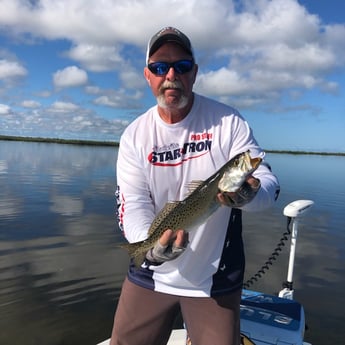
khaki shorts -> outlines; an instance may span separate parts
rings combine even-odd
[[[215,344],[220,345],[240,345],[240,312],[241,288],[233,293],[216,297],[188,297],[178,296],[156,292],[131,283],[127,278],[124,282],[115,315],[111,341],[110,345],[166,345],[172,330],[175,320],[181,311],[192,344],[203,345]]]

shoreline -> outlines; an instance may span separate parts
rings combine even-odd
[[[16,141],[33,142],[52,143],[63,144],[78,145],[101,146],[109,146],[118,147],[120,142],[110,141],[85,140],[81,139],[68,139],[54,138],[32,137],[10,136],[4,135],[0,135],[0,140],[5,141]],[[268,153],[302,155],[314,155],[341,156],[345,156],[345,152],[320,152],[308,151],[286,150],[280,150],[264,149],[264,151]]]
[[[67,139],[55,138],[33,137],[10,136],[4,135],[0,135],[0,140],[5,141],[13,141],[36,142],[50,143],[65,144],[78,145],[101,146],[119,146],[119,142],[107,141],[86,140],[80,139]]]

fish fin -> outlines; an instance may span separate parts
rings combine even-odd
[[[130,257],[134,257],[134,254],[135,256],[137,250],[141,247],[144,242],[145,241],[138,241],[140,242],[130,243],[121,244],[120,247],[128,251]]]
[[[201,180],[194,180],[190,182],[187,185],[187,189],[188,189],[186,197],[190,195],[191,194],[205,182]]]

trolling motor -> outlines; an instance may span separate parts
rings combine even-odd
[[[309,210],[314,203],[312,200],[297,200],[292,202],[285,207],[283,211],[283,214],[288,217],[288,226],[289,228],[291,221],[292,223],[291,240],[289,262],[288,267],[287,281],[283,283],[283,289],[279,293],[279,297],[292,300],[294,291],[293,288],[293,276],[295,256],[298,228],[299,219]]]

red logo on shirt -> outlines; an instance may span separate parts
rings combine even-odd
[[[212,140],[212,134],[206,133],[200,134],[191,134],[191,142],[184,143],[181,148],[177,143],[173,143],[168,145],[159,146],[155,146],[152,151],[148,156],[148,159],[152,165],[159,166],[175,166],[180,165],[189,160],[197,158],[202,156],[206,154],[211,150]]]

